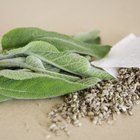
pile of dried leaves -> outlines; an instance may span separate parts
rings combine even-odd
[[[61,103],[63,104],[57,106],[54,110],[49,113],[49,117],[50,117],[52,123],[49,128],[51,129],[49,130],[55,133],[55,134],[59,133],[60,129],[67,133],[65,134],[70,134],[70,133],[67,126],[70,122],[72,124],[75,126],[81,126],[80,118],[87,117],[96,124],[101,124],[103,120],[104,121],[108,121],[113,119],[113,115],[116,114],[125,113],[131,115],[132,115],[132,110],[134,106],[140,102],[140,69],[138,68],[121,68],[119,71],[119,75],[118,79],[112,80],[106,80],[99,82],[96,86],[67,95],[64,98],[64,103]]]

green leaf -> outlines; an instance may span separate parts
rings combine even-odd
[[[103,80],[109,80],[114,78],[114,77],[105,71],[101,69],[94,67],[93,66],[89,72],[89,75],[95,77],[97,77]]]
[[[54,66],[65,71],[78,75],[82,77],[89,77],[93,76],[96,77],[100,77],[102,79],[106,77],[106,78],[111,79],[112,79],[112,76],[111,76],[106,72],[102,70],[92,67],[89,62],[86,58],[75,53],[66,52],[66,53],[65,52],[61,53],[51,53],[51,55],[47,55],[46,53],[44,54],[45,53],[39,54],[31,54],[34,55],[43,61],[49,63],[49,64]]]
[[[100,44],[101,43],[101,39],[99,35],[100,33],[100,31],[98,30],[94,30],[92,31],[86,32],[82,32],[77,34],[73,36],[74,39],[84,42],[92,44]]]
[[[40,73],[44,74],[41,76],[49,75],[47,76],[52,76],[58,78],[62,78],[68,80],[75,81],[79,79],[79,77],[68,75],[55,72],[42,69],[37,67],[33,67],[32,65],[29,65],[23,62],[19,61],[19,60],[23,58],[12,58],[14,59],[10,59],[0,60],[0,67],[8,68],[17,67],[17,68],[20,67],[18,68],[30,69],[30,70],[35,72],[30,74],[35,74],[36,71],[36,73]],[[5,74],[9,74],[9,76],[13,74],[18,74],[18,71],[14,70],[12,74],[11,73],[11,71],[5,70],[4,71],[4,72],[6,71],[7,73]],[[3,70],[0,70],[1,75],[2,73],[3,75],[2,71],[3,72]],[[26,78],[30,77],[30,75],[27,75]],[[26,76],[24,75],[23,75],[24,77]]]
[[[51,65],[44,62],[43,63],[43,64],[46,70],[56,72],[58,72],[59,74],[60,70],[60,69],[56,67]]]
[[[22,64],[24,64],[26,59],[25,57],[16,57],[14,58],[6,59],[0,60],[0,68],[6,68],[4,67],[8,68],[19,67],[23,67]]]
[[[7,53],[0,54],[0,60],[5,59],[13,58],[15,57],[22,56],[26,56],[22,54],[28,51],[29,52],[39,52],[37,53],[42,52],[46,53],[49,52],[59,52],[57,48],[49,43],[42,41],[33,41],[31,42],[25,46],[20,48],[13,49],[6,52]]]
[[[82,42],[72,38],[72,37],[62,34],[54,32],[50,32],[37,28],[17,28],[15,29],[14,29],[5,34],[2,39],[2,45],[3,49],[9,49],[21,47],[25,46],[25,45],[34,40],[40,40],[48,42],[55,46],[59,51],[71,51],[92,56],[94,56],[97,58],[101,58],[105,56],[110,50],[110,46],[106,45],[93,45],[85,43]]]
[[[45,71],[45,68],[42,62],[39,58],[36,57],[31,55],[32,56],[27,56],[26,59],[26,64],[30,65],[34,67],[44,69]]]
[[[0,70],[0,76],[3,76],[7,78],[17,80],[21,80],[30,79],[36,77],[45,77],[46,75],[38,73],[34,73],[30,71],[16,70],[10,70],[6,69],[4,70]]]
[[[84,77],[91,76],[89,75],[88,74],[89,69],[90,71],[91,66],[87,59],[75,53],[67,52],[64,52],[60,53],[48,53],[50,54],[44,53],[40,53],[36,54],[30,53],[33,55],[37,57],[42,60],[42,61],[54,66],[62,70],[78,75]]]
[[[57,48],[51,44],[47,42],[41,41],[32,41],[30,42],[26,45],[23,47],[15,49],[10,50],[9,53],[12,54],[10,53],[16,54],[20,53],[21,54],[28,51],[35,52],[42,52],[43,50],[44,53],[49,52],[59,52]]]
[[[34,65],[34,67],[39,60],[39,64],[43,65],[41,61],[40,60],[57,68],[65,71],[74,74],[84,77],[88,77],[93,76],[98,77],[99,74],[100,76],[102,72],[101,70],[99,71],[98,69],[98,73],[93,71],[97,70],[93,68],[90,64],[88,60],[84,57],[78,54],[70,52],[66,52],[48,51],[52,48],[47,46],[49,45],[48,43],[41,41],[34,41],[32,42],[31,42],[24,47],[12,50],[12,51],[9,51],[9,55],[12,52],[13,54],[14,52],[16,56],[18,53],[22,53],[26,55],[31,55],[35,57],[38,61],[34,59],[31,65]],[[109,73],[108,76],[110,77]],[[43,66],[42,66],[43,68],[45,67]],[[42,42],[42,46],[41,43],[41,42]],[[29,56],[26,58],[27,59]],[[94,74],[95,73],[97,74]],[[101,79],[101,76],[100,77]]]
[[[32,41],[34,42],[31,42],[24,47],[12,50],[13,51],[9,51],[10,54],[10,52],[14,53],[22,53],[25,55],[31,55],[38,59],[39,57],[39,59],[38,61],[34,59],[31,65],[36,65],[34,64],[38,62],[39,61],[41,62],[38,64],[42,63],[41,61],[46,62],[46,63],[51,65],[57,68],[65,71],[74,74],[84,77],[88,77],[92,76],[97,77],[100,75],[104,75],[101,73],[105,73],[100,70],[98,70],[98,75],[97,73],[97,69],[93,68],[90,64],[88,60],[84,57],[78,54],[69,52],[49,52],[49,49],[51,49],[47,47],[48,43],[45,44],[43,41]],[[110,79],[110,75],[106,73],[107,74]],[[42,42],[42,46],[41,47],[41,42]],[[44,46],[44,49],[39,49],[42,48],[43,48]],[[27,59],[29,56],[26,58]],[[18,54],[14,54],[16,55]],[[100,77],[101,79],[101,76]]]
[[[12,98],[25,99],[32,99],[47,98],[54,97],[66,94],[72,92],[73,92],[87,88],[90,86],[92,86],[101,80],[97,78],[95,78],[83,79],[76,82],[73,82],[59,78],[48,76],[43,76],[37,77],[39,76],[29,77],[32,79],[24,79],[23,73],[19,73],[21,74],[16,77],[13,81],[13,77],[12,79],[9,79],[11,75],[10,75],[6,77],[1,76],[0,79],[0,94],[4,96],[7,96]],[[22,79],[22,80],[20,79],[21,77]],[[25,71],[24,74],[25,76]],[[27,71],[26,73],[28,73]]]
[[[6,96],[0,95],[0,102],[2,102],[12,99]]]

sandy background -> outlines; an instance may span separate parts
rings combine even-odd
[[[0,0],[0,36],[5,32],[12,28],[22,26],[36,26],[41,27],[46,29],[60,32],[64,33],[73,34],[82,31],[88,31],[92,29],[100,29],[102,38],[104,43],[113,44],[129,33],[133,32],[137,35],[140,35],[140,1],[138,0]],[[49,133],[47,126],[48,121],[47,114],[56,103],[60,103],[61,99],[55,98],[57,99],[39,100],[34,101],[28,100],[13,100],[2,103],[0,103],[0,140],[46,140],[48,135],[51,135],[51,140],[78,140],[76,139],[85,140],[106,140],[140,140],[140,106],[135,108],[134,113],[135,115],[131,117],[121,115],[116,117],[116,121],[112,125],[104,124],[101,126],[96,126],[92,124],[87,120],[83,120],[83,124],[81,128],[70,127],[72,133],[70,137],[66,137],[65,135],[61,134],[61,136],[56,137]]]

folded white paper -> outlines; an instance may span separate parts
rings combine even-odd
[[[121,67],[128,67],[126,68],[133,67],[139,67],[140,69],[140,37],[136,37],[134,34],[130,34],[124,38],[112,47],[112,48],[108,55],[104,58],[103,59],[91,62],[91,64],[102,68],[108,72],[115,77],[116,77],[118,73],[117,74],[117,69]]]

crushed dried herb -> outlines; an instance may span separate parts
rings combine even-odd
[[[77,92],[72,93],[68,95],[64,96],[64,102],[56,107],[54,110],[49,113],[49,117],[50,117],[52,123],[50,127],[50,131],[57,133],[61,130],[63,130],[67,134],[71,133],[68,130],[68,123],[72,124],[77,127],[81,126],[80,118],[88,117],[90,120],[96,124],[100,124],[104,121],[108,121],[113,119],[115,113],[116,114],[124,113],[127,114],[132,115],[132,110],[135,105],[140,103],[140,69],[138,68],[122,68],[120,69],[119,70],[119,76],[117,80],[104,80],[100,82],[99,82],[93,87]]]

